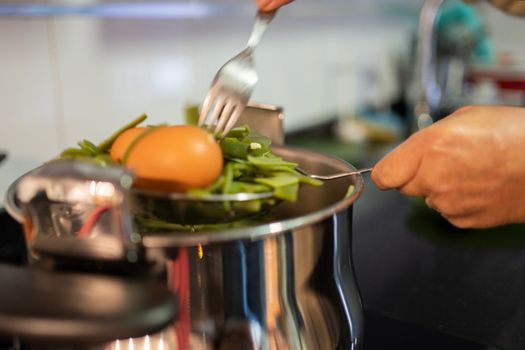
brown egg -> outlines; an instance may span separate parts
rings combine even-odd
[[[223,165],[223,155],[220,147],[214,138],[202,129],[194,126],[178,125],[180,126],[164,126],[148,130],[142,136],[138,131],[130,132],[130,135],[122,134],[115,142],[116,148],[114,152],[112,147],[111,158],[120,162],[127,151],[127,157],[124,161],[124,166],[134,171],[137,176],[136,187],[166,191],[185,191],[191,188],[203,188],[209,186],[220,176]],[[133,142],[138,135],[140,138]],[[120,141],[121,136],[126,139]]]
[[[121,163],[123,158],[126,151],[130,145],[140,134],[147,129],[144,127],[137,127],[126,130],[123,134],[122,132],[112,145],[110,152],[110,156],[116,163]]]

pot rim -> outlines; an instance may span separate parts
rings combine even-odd
[[[362,175],[353,175],[354,183],[353,181],[354,190],[351,195],[344,197],[333,204],[315,212],[305,215],[279,221],[244,227],[227,229],[219,231],[208,231],[204,230],[194,232],[178,231],[163,233],[148,233],[143,235],[142,242],[146,248],[160,248],[185,247],[217,243],[238,240],[255,240],[278,234],[299,227],[316,223],[321,221],[348,208],[354,203],[364,190],[364,181]],[[313,157],[321,157],[336,164],[342,165],[346,166],[348,171],[356,171],[355,167],[346,161],[338,157],[328,154],[316,151],[286,145],[275,147],[285,151],[299,151]]]

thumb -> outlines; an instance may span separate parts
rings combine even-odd
[[[426,149],[426,141],[424,131],[420,131],[414,134],[379,161],[374,167],[371,176],[373,181],[379,189],[384,190],[402,187],[411,181],[417,174],[421,161],[423,155]]]

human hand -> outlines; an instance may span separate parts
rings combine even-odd
[[[381,190],[397,189],[405,195],[425,197],[426,204],[439,212],[452,224],[461,228],[486,228],[512,223],[525,222],[525,108],[509,107],[472,106],[462,108],[446,118],[414,134],[376,164],[372,173],[372,179]]]
[[[269,11],[277,9],[286,4],[294,0],[256,0],[256,3],[258,7],[261,11]]]

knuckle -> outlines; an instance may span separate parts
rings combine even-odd
[[[444,216],[451,224],[458,228],[463,229],[468,229],[475,228],[476,226],[474,222],[475,221],[470,218],[463,218],[447,217],[445,214]]]
[[[452,200],[448,197],[437,196],[437,198],[432,198],[431,203],[436,210],[446,217],[456,217],[460,215],[464,212],[457,204],[456,202]]]

